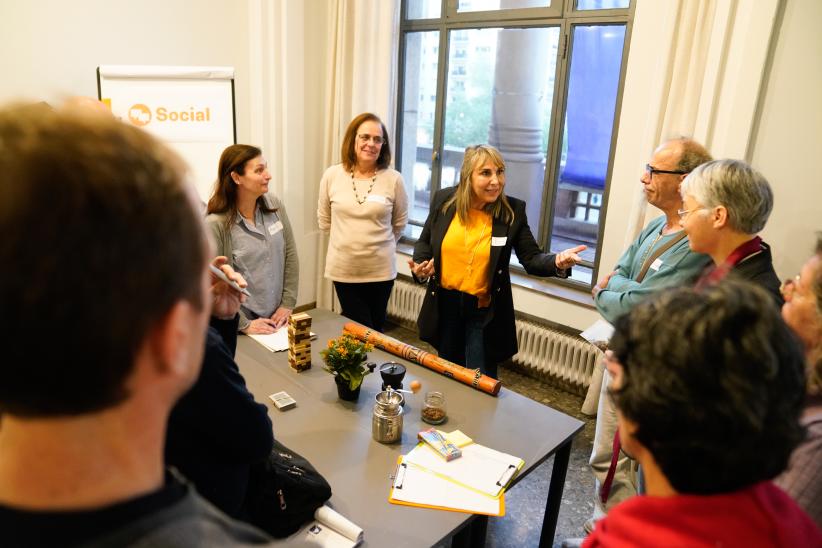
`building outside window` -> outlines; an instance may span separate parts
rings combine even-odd
[[[633,11],[630,0],[402,0],[397,165],[405,180],[409,201],[409,224],[404,238],[415,241],[428,214],[430,200],[436,190],[457,184],[465,146],[488,143],[498,148],[506,161],[506,193],[526,201],[529,225],[543,248],[558,251],[584,242],[590,248],[582,254],[586,264],[576,268],[570,283],[590,288],[599,255],[599,242],[604,221],[616,126]]]

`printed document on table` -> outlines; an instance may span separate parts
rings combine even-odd
[[[462,456],[450,461],[445,460],[429,447],[424,444],[419,445],[410,451],[405,458],[406,462],[411,463],[492,497],[496,497],[501,494],[524,464],[523,460],[517,457],[503,453],[476,443],[472,443],[462,448]]]
[[[504,496],[491,497],[471,489],[410,463],[406,462],[407,455],[399,458],[397,471],[388,500],[393,504],[404,505],[495,516],[503,516],[505,512]]]
[[[272,352],[276,352],[288,350],[288,329],[286,325],[272,334],[250,334],[249,336],[256,341]],[[311,332],[310,337],[312,339],[316,337],[315,333]]]

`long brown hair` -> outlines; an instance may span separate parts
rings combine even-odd
[[[381,126],[383,142],[376,164],[378,169],[385,169],[389,166],[391,159],[391,151],[387,129],[379,117],[372,113],[362,113],[354,118],[348,126],[345,132],[341,147],[341,161],[346,171],[351,171],[357,163],[356,150],[357,131],[362,124],[369,121],[377,122]]]
[[[472,195],[471,182],[472,173],[476,167],[489,160],[493,162],[497,168],[505,168],[505,162],[497,149],[489,145],[468,146],[465,150],[464,157],[460,173],[460,180],[455,193],[441,208],[444,214],[452,205],[456,204],[456,212],[463,224],[467,225],[469,221],[468,212],[470,208]],[[503,182],[499,197],[493,203],[485,204],[483,210],[491,214],[493,218],[500,218],[508,224],[512,224],[514,219],[514,213],[505,195]]]
[[[218,176],[213,193],[207,205],[207,214],[218,213],[226,213],[225,227],[227,231],[232,227],[238,215],[237,194],[237,186],[231,176],[232,172],[244,176],[246,163],[263,154],[261,149],[253,145],[235,144],[228,147],[222,152],[218,166]],[[276,208],[269,208],[261,195],[257,200],[257,206],[265,213],[275,212]]]

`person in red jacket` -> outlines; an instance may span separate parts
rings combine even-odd
[[[627,500],[613,508],[585,541],[584,547],[686,546],[691,547],[822,546],[822,532],[789,496],[769,481],[786,468],[790,454],[804,436],[799,421],[805,390],[803,355],[799,344],[764,291],[744,282],[726,281],[704,290],[678,289],[652,296],[617,321],[605,364],[614,378],[609,389],[617,410],[622,449],[640,462],[645,472],[647,494]]]

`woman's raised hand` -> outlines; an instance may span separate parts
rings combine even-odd
[[[557,268],[564,270],[582,262],[582,258],[578,254],[578,253],[587,249],[587,245],[580,245],[560,252],[555,255],[555,263]]]
[[[419,280],[425,280],[434,274],[434,259],[432,258],[428,260],[420,263],[415,263],[413,259],[409,259],[408,264],[411,271]]]

